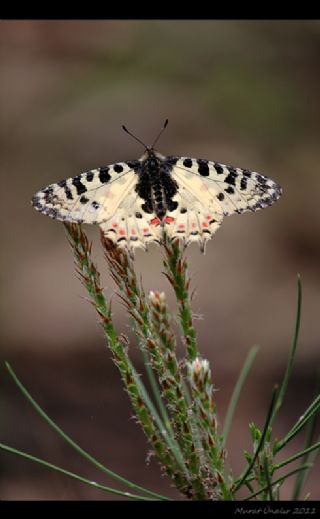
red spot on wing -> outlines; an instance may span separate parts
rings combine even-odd
[[[133,228],[131,231],[131,234],[134,235],[136,234],[136,229]]]
[[[149,228],[143,228],[143,233],[148,233],[149,232]]]
[[[207,215],[206,219],[209,220],[211,220],[213,218],[212,215]]]
[[[208,223],[207,222],[203,222],[202,225],[202,227],[207,228],[208,227]]]
[[[124,229],[119,229],[119,235],[121,236],[125,236],[126,234],[126,233]]]
[[[156,225],[154,226],[160,225],[160,221],[159,218],[155,217],[156,218],[153,218],[150,222],[151,225]]]
[[[173,222],[175,220],[173,219],[175,218],[169,216],[165,217],[164,221],[169,224]]]
[[[195,229],[196,225],[195,223],[191,223],[193,224],[191,225],[192,229]]]
[[[184,230],[185,229],[185,225],[183,224],[179,224],[178,227],[179,229]]]
[[[118,226],[118,224],[117,223],[113,223],[112,226],[115,230]]]

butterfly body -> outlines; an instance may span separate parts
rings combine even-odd
[[[169,237],[183,239],[185,243],[198,242],[203,250],[206,242],[219,227],[225,215],[247,211],[255,211],[270,205],[280,197],[282,191],[279,185],[270,179],[257,173],[207,160],[185,157],[165,156],[146,146],[146,150],[140,159],[115,164],[91,170],[74,177],[50,185],[34,195],[32,203],[37,210],[53,218],[64,221],[82,223],[98,224],[106,236],[119,246],[132,250],[137,247],[146,248],[149,242],[160,242],[164,227]]]
[[[148,214],[154,214],[162,221],[168,211],[176,210],[177,204],[173,199],[179,188],[178,184],[171,175],[172,167],[175,163],[176,157],[166,157],[157,152],[152,149],[148,149],[144,155],[139,160],[135,169],[138,179],[135,190],[139,197],[145,201],[142,207],[143,211]]]

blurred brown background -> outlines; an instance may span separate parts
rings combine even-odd
[[[248,421],[254,421],[262,427],[273,384],[281,379],[293,331],[296,299],[296,273],[301,272],[303,283],[303,307],[301,336],[292,383],[276,428],[278,435],[285,434],[312,398],[316,368],[319,364],[320,243],[319,192],[320,186],[319,161],[320,21],[46,21],[0,21],[1,124],[0,128],[1,222],[1,357],[10,361],[30,392],[68,434],[113,470],[147,487],[178,497],[167,480],[161,477],[155,461],[146,467],[147,444],[134,419],[93,310],[83,298],[85,294],[74,274],[73,259],[61,224],[34,212],[29,201],[34,192],[50,183],[98,166],[139,157],[143,149],[120,129],[122,123],[149,144],[167,116],[171,121],[157,148],[163,153],[206,158],[262,172],[281,184],[285,192],[278,203],[262,212],[226,218],[221,229],[209,243],[204,257],[195,245],[189,248],[188,255],[196,294],[192,309],[204,318],[196,321],[202,353],[212,364],[220,413],[223,419],[232,388],[247,352],[254,343],[262,347],[240,402],[229,443],[229,459],[236,473],[244,466],[243,448],[250,448]],[[32,410],[7,375],[1,363],[1,440],[95,480],[112,484],[64,444]],[[113,499],[108,495],[5,453],[0,453],[0,499]],[[149,253],[137,252],[136,269],[142,272],[145,289],[165,289],[172,305],[174,301],[161,272],[161,253],[154,245]],[[115,321],[120,330],[132,337],[124,309],[115,302]],[[305,486],[314,499],[320,499],[319,464]],[[94,242],[94,254],[102,271],[106,270],[100,250],[97,227],[87,229]],[[113,294],[114,285],[105,273],[106,295]],[[290,499],[292,489],[290,481],[284,487],[283,498]],[[304,445],[302,434],[286,454]],[[132,354],[140,371],[142,361],[133,345]]]

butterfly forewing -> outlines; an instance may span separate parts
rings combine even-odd
[[[282,191],[279,185],[270,179],[255,172],[202,159],[195,159],[183,157],[177,161],[172,174],[177,176],[195,194],[202,200],[213,207],[219,207],[223,215],[229,215],[235,213],[240,213],[246,211],[255,211],[270,205],[280,197]]]
[[[136,180],[136,176],[131,165],[127,163],[116,164],[91,170],[74,177],[52,184],[35,194],[32,200],[33,206],[39,211],[55,219],[81,223],[101,223],[107,220],[113,216],[121,202],[135,186]]]

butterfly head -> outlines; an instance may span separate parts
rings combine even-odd
[[[142,156],[139,159],[140,162],[144,162],[147,161],[150,163],[150,161],[154,161],[157,163],[159,163],[159,161],[163,161],[165,158],[165,156],[160,153],[153,148],[149,147],[146,147],[146,149]]]

